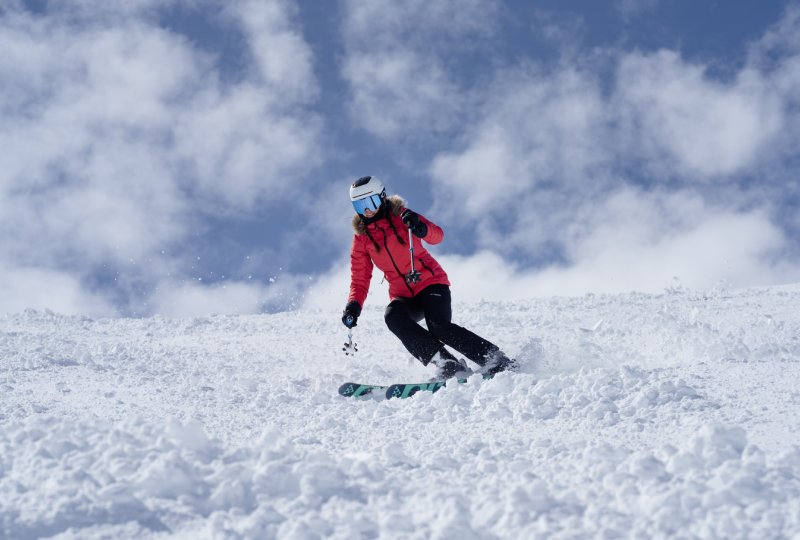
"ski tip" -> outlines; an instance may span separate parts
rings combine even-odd
[[[358,386],[361,386],[351,382],[346,382],[339,387],[338,392],[341,395],[347,397],[352,396]]]
[[[374,385],[370,385],[352,382],[346,382],[339,387],[338,394],[344,397],[349,397],[366,399],[374,396],[375,391],[383,392],[386,388],[386,386]]]

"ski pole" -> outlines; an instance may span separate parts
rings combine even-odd
[[[421,276],[419,272],[415,271],[414,260],[413,236],[410,226],[408,230],[411,262],[411,271],[406,275],[406,279],[409,284],[414,284],[419,283]]]
[[[346,356],[353,355],[358,351],[357,347],[357,343],[353,343],[353,338],[352,327],[348,327],[347,340],[344,344],[342,349]]]

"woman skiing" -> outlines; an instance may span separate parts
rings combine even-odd
[[[355,327],[368,293],[374,265],[382,271],[389,283],[390,301],[384,315],[387,326],[396,335],[411,354],[425,365],[434,364],[437,369],[434,378],[438,380],[469,375],[468,367],[447,350],[444,345],[448,345],[482,367],[484,372],[492,375],[517,366],[497,346],[468,330],[451,322],[451,298],[447,274],[438,263],[422,245],[422,240],[430,244],[437,244],[443,240],[443,229],[424,217],[406,208],[404,199],[396,195],[387,197],[385,187],[375,176],[365,176],[353,183],[350,189],[350,198],[356,212],[352,222],[355,231],[351,251],[351,281],[348,301],[341,320],[349,328]],[[427,330],[417,323],[425,318]],[[409,246],[409,237],[413,238],[413,246]]]

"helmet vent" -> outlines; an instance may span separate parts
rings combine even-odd
[[[357,181],[352,184],[352,187],[357,187],[362,186],[368,183],[372,178],[372,176],[366,176],[359,178]]]

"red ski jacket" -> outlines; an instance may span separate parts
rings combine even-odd
[[[415,284],[408,283],[404,277],[411,271],[411,262],[408,241],[408,229],[399,216],[405,208],[401,200],[391,197],[388,201],[388,217],[366,225],[358,217],[354,218],[354,226],[356,230],[351,249],[351,282],[348,302],[354,300],[363,306],[368,293],[374,266],[380,268],[389,284],[389,292],[390,300],[400,297],[412,297],[427,287],[434,284],[450,285],[447,275],[439,264],[422,244],[422,240],[430,244],[438,244],[443,238],[444,234],[441,228],[421,215],[419,220],[427,226],[427,235],[423,238],[413,237],[415,270],[420,272],[420,281]]]

